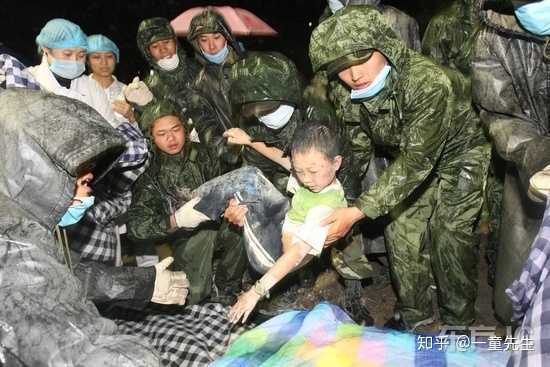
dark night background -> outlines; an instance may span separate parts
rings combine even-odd
[[[240,38],[247,48],[253,50],[274,50],[282,52],[295,61],[301,71],[307,76],[311,73],[307,53],[310,33],[315,27],[326,4],[326,0],[284,0],[196,1],[174,0],[136,0],[122,1],[118,0],[72,1],[66,0],[48,1],[0,0],[0,42],[28,65],[34,65],[40,62],[37,54],[34,40],[45,23],[52,18],[60,17],[68,19],[80,25],[87,35],[101,33],[111,38],[121,49],[121,61],[117,68],[116,75],[124,82],[128,82],[136,74],[142,75],[148,69],[137,48],[135,39],[137,28],[141,20],[151,17],[160,16],[172,19],[190,7],[210,5],[228,5],[245,8],[256,14],[279,32],[279,36],[274,38]],[[381,2],[396,7],[415,17],[420,26],[421,35],[432,16],[451,1],[405,0],[389,0]],[[180,38],[181,43],[186,42]]]

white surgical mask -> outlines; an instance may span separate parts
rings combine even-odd
[[[170,57],[164,58],[157,61],[157,63],[159,67],[166,71],[172,71],[176,69],[178,67],[179,63],[179,58],[177,53],[176,53]]]
[[[329,8],[333,14],[340,9],[344,7],[344,5],[341,1],[337,0],[327,0]]]
[[[283,127],[287,124],[291,117],[294,111],[294,107],[292,106],[283,104],[273,112],[269,114],[262,116],[258,118],[263,124],[269,128],[274,129],[279,129]]]

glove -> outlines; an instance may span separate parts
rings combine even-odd
[[[529,183],[528,195],[533,201],[538,202],[545,202],[549,196],[550,192],[550,165],[542,170],[536,173],[530,178]]]
[[[173,257],[167,257],[162,261],[155,265],[156,275],[153,296],[151,300],[152,302],[162,304],[171,304],[184,305],[189,291],[189,283],[185,273],[182,271],[175,271],[166,270],[174,260]]]
[[[123,88],[123,92],[124,96],[128,102],[130,102],[140,106],[144,106],[148,104],[153,99],[153,95],[149,89],[144,82],[139,80],[139,77],[136,76],[130,84]]]
[[[182,206],[176,211],[174,215],[177,227],[193,229],[203,222],[211,220],[210,218],[202,213],[194,209],[194,207],[201,199],[199,196],[190,200]]]

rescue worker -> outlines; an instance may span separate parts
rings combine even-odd
[[[194,126],[202,143],[218,147],[218,153],[224,162],[222,168],[224,172],[237,167],[239,157],[238,150],[230,148],[223,143],[223,133],[227,130],[237,126],[233,121],[233,116],[229,94],[230,89],[229,76],[231,66],[237,61],[245,57],[244,49],[237,41],[222,16],[213,9],[209,8],[194,17],[191,21],[187,38],[195,50],[195,58],[201,66],[201,68],[192,84],[193,89],[199,93],[193,95],[191,103],[195,116]],[[210,111],[206,114],[200,113],[203,111]]]
[[[226,221],[221,224],[211,222],[200,227],[197,223],[187,223],[193,216],[193,201],[186,194],[220,174],[220,164],[209,146],[188,141],[182,119],[177,108],[167,101],[150,103],[144,110],[140,120],[140,125],[144,134],[148,136],[154,148],[150,166],[138,180],[134,188],[132,205],[128,212],[128,231],[130,239],[138,245],[138,255],[155,255],[155,245],[169,242],[173,248],[175,269],[185,271],[190,282],[188,304],[196,304],[211,295],[214,252],[220,250],[220,260],[215,276],[215,284],[218,294],[214,294],[211,300],[231,304],[240,290],[242,276],[246,266],[246,257],[244,247],[240,240],[240,234],[232,230]],[[187,201],[187,205],[180,206],[182,201]]]
[[[508,8],[498,8],[494,2],[486,1],[481,16],[482,28],[475,43],[472,60],[473,99],[480,109],[480,116],[497,153],[506,163],[502,208],[502,221],[499,237],[500,246],[497,261],[494,294],[495,312],[502,322],[509,323],[512,313],[510,302],[504,292],[518,276],[530,250],[530,246],[539,228],[545,206],[533,202],[526,195],[529,177],[550,164],[550,141],[549,108],[550,88],[547,81],[550,66],[548,25],[550,20],[550,1],[507,1]]]
[[[435,281],[442,322],[451,325],[470,325],[475,319],[475,299],[477,291],[477,258],[478,240],[475,229],[482,203],[482,194],[491,152],[465,90],[466,82],[460,73],[442,68],[404,45],[386,23],[378,9],[367,6],[347,6],[319,25],[312,34],[309,52],[314,71],[327,70],[329,77],[337,77],[349,87],[351,101],[361,106],[361,125],[367,138],[366,154],[372,153],[372,148],[381,148],[393,156],[394,160],[370,189],[363,193],[351,208],[337,209],[323,224],[330,224],[328,243],[347,234],[354,224],[365,218],[375,219],[388,214],[391,220],[385,231],[394,287],[398,297],[397,313],[387,326],[410,329],[433,320],[431,285]]]

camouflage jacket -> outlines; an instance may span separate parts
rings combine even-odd
[[[529,33],[522,29],[513,14],[508,15],[491,10],[482,11],[482,28],[477,39],[473,53],[472,87],[474,102],[479,106],[482,121],[499,155],[517,168],[524,183],[536,172],[550,163],[550,85],[548,81],[550,73],[550,55],[549,36],[544,39]]]
[[[128,232],[131,239],[138,241],[149,241],[158,242],[167,240],[171,237],[169,218],[182,202],[191,199],[187,195],[192,190],[221,173],[218,159],[207,149],[203,145],[187,142],[181,154],[170,156],[156,150],[149,167],[136,183],[133,190],[133,201],[128,213]]]
[[[178,41],[174,31],[167,20],[163,18],[152,18],[142,21],[138,29],[137,38],[137,44],[139,49],[151,68],[150,74],[146,77],[144,81],[153,94],[156,100],[168,100],[178,106],[184,116],[188,116],[189,102],[192,92],[189,88],[198,71],[199,65],[193,60],[188,58]],[[167,71],[160,68],[149,52],[149,45],[157,41],[172,38],[176,40],[179,63],[177,68],[171,71]]]
[[[375,8],[347,6],[318,26],[312,34],[309,51],[314,71],[324,69],[327,64],[352,52],[368,49],[376,49],[385,55],[393,69],[382,92],[372,99],[361,103],[361,125],[368,137],[366,149],[371,149],[375,145],[383,148],[396,158],[376,183],[357,200],[356,205],[370,218],[376,218],[387,213],[406,199],[434,172],[457,169],[448,163],[459,154],[486,142],[478,119],[472,109],[466,80],[460,73],[439,67],[432,61],[405,46],[384,22],[380,13]]]
[[[451,4],[431,19],[426,29],[422,42],[422,53],[432,58],[438,63],[458,70],[468,77],[471,73],[471,68],[470,64],[473,45],[479,24],[478,16],[479,6],[479,0],[456,0]]]

